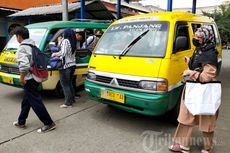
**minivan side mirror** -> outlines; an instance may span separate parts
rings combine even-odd
[[[188,38],[185,36],[178,36],[175,41],[175,45],[173,53],[175,53],[179,51],[186,50],[188,47]]]

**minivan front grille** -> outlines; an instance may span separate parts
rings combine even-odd
[[[119,85],[125,87],[138,88],[139,88],[139,81],[126,80],[122,79],[117,79]]]
[[[9,68],[11,69],[11,73],[16,74],[20,74],[19,69],[20,68]]]
[[[10,67],[2,65],[0,71],[1,72],[3,72],[15,74],[20,74],[19,69],[15,67]]]
[[[1,67],[0,71],[5,72],[7,72],[8,74],[9,68],[5,66],[1,66]]]
[[[108,84],[112,81],[113,78],[109,77],[102,76],[98,75],[96,75],[96,81]]]
[[[139,81],[135,81],[117,78],[108,77],[99,75],[96,75],[96,81],[101,83],[110,84],[113,79],[116,79],[119,86],[133,88],[140,88],[139,85]]]

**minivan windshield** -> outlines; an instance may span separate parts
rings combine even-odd
[[[111,26],[107,31],[100,42],[95,50],[95,54],[119,55],[123,54],[126,49],[129,48],[127,52],[126,51],[125,56],[132,56],[155,57],[164,57],[167,45],[168,35],[169,23],[167,22],[158,22],[154,21],[152,22],[134,22],[118,24]],[[138,38],[137,42],[135,39]],[[143,32],[145,34],[142,36]],[[129,45],[132,44],[132,46]]]
[[[44,36],[47,30],[48,29],[28,29],[29,31],[30,38],[35,41],[36,46],[39,47]],[[6,45],[4,50],[14,50],[14,51],[18,49],[19,45],[18,41],[17,43],[16,35],[13,35],[11,39],[8,41],[7,45]]]

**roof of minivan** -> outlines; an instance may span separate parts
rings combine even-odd
[[[110,25],[106,23],[84,22],[72,21],[50,21],[48,22],[43,22],[31,24],[26,26],[28,28],[45,28],[49,29],[62,28],[101,28],[103,29],[108,27]]]
[[[142,21],[146,20],[147,21],[190,21],[207,22],[214,22],[214,20],[213,19],[209,17],[196,14],[193,14],[185,12],[160,12],[158,13],[154,13],[144,14],[133,16],[127,17],[120,20],[114,22],[114,24],[120,23],[124,22],[122,23],[133,21],[138,21],[139,18]]]

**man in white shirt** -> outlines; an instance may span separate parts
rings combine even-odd
[[[82,49],[86,49],[86,48],[90,50],[92,52],[94,49],[98,41],[102,35],[103,33],[103,31],[99,29],[95,30],[95,35],[92,35],[87,38],[86,43],[85,41],[82,47]]]

